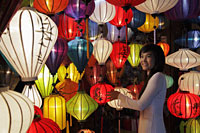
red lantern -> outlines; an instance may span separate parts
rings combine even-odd
[[[34,115],[39,115],[42,119],[43,117],[43,116],[42,112],[40,108],[34,105]]]
[[[34,9],[35,8],[40,12],[47,14],[54,14],[60,12],[66,8],[68,4],[69,0],[34,0],[33,5]]]
[[[170,48],[169,44],[163,42],[159,42],[157,45],[161,47],[164,52],[164,54],[166,57],[168,53],[170,49]]]
[[[177,93],[173,94],[169,97],[167,102],[167,106],[171,114],[175,116],[183,119],[194,118],[200,115],[200,97],[194,94],[192,94],[188,92],[184,91],[179,91],[181,92],[175,92]]]
[[[146,1],[147,0],[105,0],[108,2],[114,5],[124,7],[130,7],[138,5]]]
[[[119,41],[115,42],[113,45],[113,49],[111,54],[110,57],[114,64],[117,69],[118,69],[122,68],[128,57],[130,53],[130,49],[127,44],[123,43]]]
[[[106,102],[110,101],[106,95],[107,93],[108,92],[114,89],[111,85],[104,83],[99,83],[95,84],[95,85],[91,87],[90,92],[90,96],[98,103],[102,105],[103,104],[108,103]]]

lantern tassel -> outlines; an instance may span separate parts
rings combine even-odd
[[[156,26],[154,26],[154,43],[156,46]]]
[[[66,125],[67,123],[66,128],[66,133],[69,133],[69,121],[67,119],[67,121]]]
[[[119,117],[118,120],[118,133],[120,133],[120,110],[118,116]]]
[[[72,117],[70,113],[70,127],[72,127]]]
[[[88,29],[89,31],[88,21],[88,17],[86,17],[86,33],[87,47],[87,59],[89,59],[89,32]]]

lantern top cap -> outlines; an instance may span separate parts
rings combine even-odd
[[[35,8],[31,7],[23,7],[19,10],[28,10],[37,11]]]

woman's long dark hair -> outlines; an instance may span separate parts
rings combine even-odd
[[[164,53],[161,47],[157,45],[152,44],[146,45],[141,49],[139,54],[141,58],[141,54],[144,53],[148,52],[152,52],[153,55],[155,59],[155,64],[153,68],[151,70],[148,76],[145,81],[144,86],[143,86],[139,95],[139,99],[140,98],[144,91],[150,78],[156,73],[159,72],[163,72],[164,67],[165,63],[165,58]]]

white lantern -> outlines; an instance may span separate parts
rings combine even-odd
[[[57,38],[58,30],[56,24],[47,16],[43,14],[38,12],[33,8],[26,7],[19,10],[18,10],[3,33],[0,39],[0,49],[1,51],[10,63],[21,77],[23,82],[24,81],[33,81],[37,79],[37,75],[38,75],[42,67],[46,61],[55,43]]]
[[[110,41],[106,40],[103,38],[97,40],[91,43],[93,43],[93,54],[94,56],[97,60],[99,64],[100,65],[104,65],[110,55],[112,51],[113,47]]]
[[[186,91],[190,91],[188,92],[198,95],[200,95],[200,72],[195,71],[191,71],[188,73],[182,74],[179,78],[178,82],[180,90]]]
[[[32,102],[25,96],[17,92],[11,90],[7,90],[10,88],[6,87],[3,87],[5,88],[0,88],[0,111],[0,120],[1,118],[0,127],[0,132],[3,133],[24,133],[28,130],[30,125],[31,125],[34,115],[34,107]]]
[[[96,0],[95,3],[95,7],[94,11],[90,17],[89,18],[93,21],[99,24],[103,24],[110,21],[115,17],[116,11],[115,6],[111,4],[104,0]]]
[[[107,102],[109,106],[114,107],[112,108],[116,108],[116,110],[121,110],[124,108],[120,106],[120,104],[121,100],[119,99],[115,99],[117,100],[114,100]],[[132,92],[126,88],[118,87],[117,86],[114,90],[119,92],[126,96],[127,96],[132,99],[133,97],[130,92]]]
[[[146,0],[145,2],[137,6],[135,6],[135,8],[142,12],[148,13],[151,14],[158,14],[166,11],[172,8],[177,4],[178,0]]]
[[[172,54],[168,55],[165,59],[165,63],[172,66],[179,68],[181,70],[187,70],[189,69],[197,66],[200,65],[200,55],[188,49],[179,49],[178,51]]]
[[[42,99],[35,85],[35,84],[31,85],[25,85],[24,90],[23,88],[22,94],[29,98],[33,103],[34,105],[40,108],[42,104]]]

